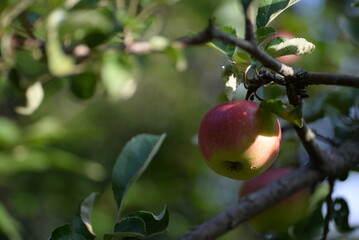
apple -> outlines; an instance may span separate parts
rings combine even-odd
[[[203,118],[201,122],[198,135],[198,139],[201,152],[206,162],[210,168],[219,174],[234,179],[243,180],[255,177],[263,172],[270,167],[276,158],[280,150],[281,134],[281,128],[278,120],[273,113],[260,108],[259,104],[251,101],[241,100],[236,100],[219,104],[208,111]]]
[[[249,224],[254,228],[262,232],[268,232],[285,230],[299,221],[304,218],[307,212],[309,205],[310,189],[308,188],[299,191],[256,216],[249,220]],[[262,174],[243,183],[240,190],[239,196],[241,197],[245,196],[262,188],[274,181],[294,171],[294,168],[290,167],[278,167],[276,168],[271,168]]]

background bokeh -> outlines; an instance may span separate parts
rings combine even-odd
[[[110,185],[112,167],[122,147],[133,136],[140,133],[167,134],[167,138],[149,167],[130,191],[124,207],[126,214],[140,209],[159,213],[166,204],[170,212],[170,222],[168,234],[162,239],[175,239],[183,235],[189,230],[237,201],[237,192],[241,182],[224,178],[213,173],[205,164],[199,152],[196,135],[201,118],[208,109],[223,99],[223,82],[221,78],[221,66],[228,64],[224,55],[207,46],[200,46],[184,50],[186,65],[178,67],[165,54],[157,53],[135,57],[137,88],[120,99],[112,99],[96,93],[90,100],[80,100],[69,92],[69,79],[57,79],[44,85],[45,97],[40,107],[32,115],[23,116],[13,111],[17,97],[8,89],[9,76],[3,76],[0,83],[0,230],[10,233],[14,227],[23,237],[13,235],[11,239],[35,240],[48,238],[55,227],[70,221],[81,200],[92,192],[102,192],[95,205],[92,219],[95,231],[99,237],[112,230],[116,212]],[[292,65],[313,71],[359,75],[358,27],[359,8],[350,8],[351,1],[321,0],[303,0],[274,20],[272,26],[308,40],[317,46],[313,54],[301,57],[300,61]],[[235,27],[239,34],[243,34],[241,9],[235,0],[218,1],[183,0],[158,10],[158,34],[174,39],[203,30],[206,26],[209,18],[215,16],[218,24],[229,24]],[[355,114],[355,110],[348,111],[354,104],[359,91],[335,86],[310,86],[308,90],[309,96],[304,105],[304,116],[321,134],[342,141],[348,134],[342,119],[349,114]],[[285,128],[283,146],[276,164],[303,164],[308,158],[290,128]],[[258,93],[265,98],[285,98],[284,88],[277,86],[269,86]],[[248,229],[236,229],[220,239],[239,239],[242,234],[247,234],[245,239],[250,239]],[[236,98],[244,99],[244,91],[239,91]],[[320,145],[328,150],[332,147],[323,141]],[[4,233],[0,239],[10,239]],[[284,128],[289,124],[282,122]]]

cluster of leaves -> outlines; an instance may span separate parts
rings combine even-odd
[[[255,36],[259,45],[263,51],[265,51],[271,56],[275,58],[288,55],[298,55],[309,54],[313,52],[315,48],[314,44],[303,38],[295,38],[289,39],[281,36],[273,37],[278,32],[275,28],[269,25],[278,15],[298,1],[241,1],[244,11],[255,29]],[[230,46],[218,41],[213,41],[211,45],[228,56],[229,64],[223,68],[222,78],[225,83],[225,92],[229,100],[233,100],[240,85],[243,84],[250,94],[246,96],[250,98],[252,93],[256,94],[257,89],[261,87],[256,80],[259,74],[259,71],[265,69],[260,62],[245,51],[235,46]],[[284,119],[301,127],[303,122],[300,109],[278,100],[269,100],[262,103],[261,107],[273,112]],[[230,26],[222,26],[222,31],[238,37],[235,29]],[[253,87],[253,81],[256,85]],[[279,74],[277,77],[280,78]]]
[[[15,109],[17,113],[28,115],[33,113],[40,105],[46,95],[45,85],[52,82],[65,82],[70,92],[79,99],[88,99],[96,94],[102,94],[113,100],[126,99],[132,96],[137,87],[136,58],[123,51],[124,42],[129,44],[140,37],[145,36],[151,38],[157,23],[157,17],[152,13],[162,6],[175,3],[173,0],[163,1],[158,0],[148,1],[131,1],[89,0],[84,1],[76,0],[41,1],[28,0],[19,2],[14,0],[1,1],[0,10],[0,22],[1,62],[0,66],[1,78],[10,81],[12,94],[16,96]],[[152,48],[167,48],[166,39],[156,37],[148,41]],[[177,56],[175,51],[169,51],[172,56]]]
[[[165,137],[165,134],[158,136],[156,135],[142,134],[131,139],[124,147],[116,161],[115,165],[113,169],[112,182],[113,193],[118,207],[118,220],[115,225],[113,233],[108,233],[104,235],[104,240],[115,240],[121,237],[126,237],[126,239],[145,239],[165,232],[169,222],[169,214],[166,207],[158,216],[146,211],[139,211],[122,218],[120,216],[125,199],[126,194],[130,188],[146,168],[159,149]],[[63,225],[55,229],[51,235],[50,240],[72,240],[95,239],[96,236],[92,229],[91,216],[92,208],[98,193],[92,193],[80,204],[78,212],[70,224]]]

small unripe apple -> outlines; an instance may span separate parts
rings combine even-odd
[[[284,230],[288,228],[304,218],[308,211],[310,193],[310,189],[303,189],[278,203],[248,221],[250,225],[259,231],[264,232],[268,232]],[[294,168],[288,167],[279,167],[277,168],[272,168],[260,175],[243,183],[240,190],[239,196],[241,197],[245,196],[262,188],[274,181],[294,171]]]
[[[270,167],[276,158],[280,150],[281,134],[280,124],[275,115],[261,108],[258,103],[244,100],[237,100],[220,104],[212,108],[206,113],[201,122],[198,137],[201,152],[205,160],[209,167],[219,174],[231,178],[241,180],[252,178],[260,174]]]

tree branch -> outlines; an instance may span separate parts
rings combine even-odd
[[[298,191],[304,188],[310,187],[323,180],[327,175],[335,178],[347,172],[350,168],[359,164],[359,158],[346,159],[331,153],[331,160],[327,169],[328,172],[319,171],[314,165],[309,165],[302,167],[290,174],[270,184],[256,192],[240,199],[238,203],[234,205],[190,231],[187,235],[181,238],[181,240],[209,240],[215,239],[223,234],[256,215]]]
[[[336,85],[359,88],[359,77],[355,76],[348,75],[342,74],[322,73],[311,72],[307,72],[307,73],[304,78],[306,82],[310,85],[314,84],[335,85]]]

